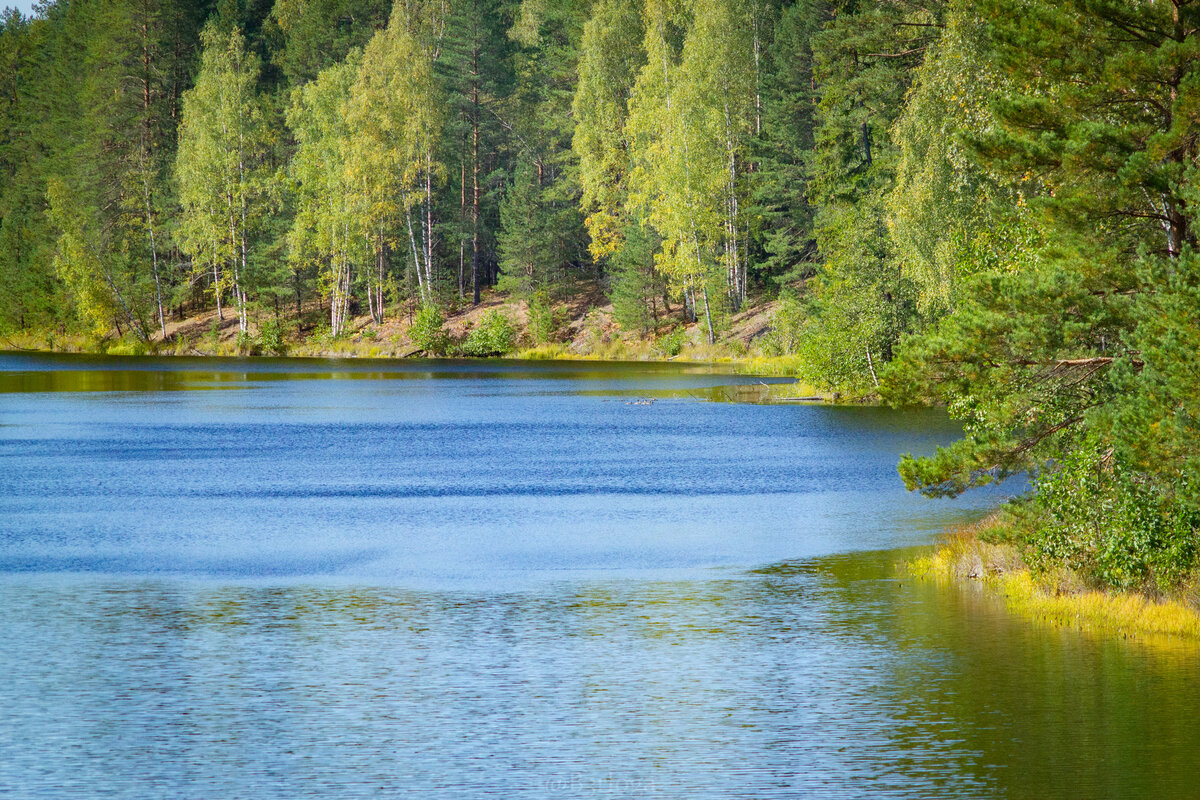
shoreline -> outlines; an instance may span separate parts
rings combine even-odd
[[[796,355],[773,353],[771,341],[777,302],[757,297],[730,318],[715,342],[709,344],[703,324],[666,316],[647,332],[625,332],[617,325],[612,306],[596,286],[581,283],[571,296],[552,304],[553,330],[536,335],[529,301],[493,290],[485,291],[480,305],[448,305],[441,327],[450,352],[426,352],[414,342],[415,307],[410,303],[393,306],[383,324],[361,314],[348,321],[343,335],[330,337],[320,309],[288,310],[279,316],[262,310],[250,317],[245,334],[231,314],[219,319],[214,308],[202,308],[167,320],[165,338],[156,330],[147,341],[113,331],[91,333],[50,329],[22,330],[0,335],[0,352],[156,357],[403,360],[414,359],[476,359],[481,356],[461,353],[458,347],[491,314],[498,313],[508,320],[513,334],[508,351],[487,357],[517,360],[569,362],[624,362],[711,365],[742,375],[792,379],[787,384],[764,384],[767,401],[870,404],[875,397],[850,397],[818,389],[797,378],[801,366]]]
[[[1161,644],[1200,644],[1200,611],[1193,597],[1178,595],[1155,597],[1142,592],[1108,590],[1087,585],[1080,576],[1065,570],[1037,575],[1025,563],[1016,544],[987,542],[983,537],[998,524],[994,515],[978,523],[947,532],[943,540],[928,553],[907,563],[908,572],[917,578],[955,585],[963,588],[974,587],[1003,602],[1009,612],[1035,623],[1101,635]]]
[[[359,351],[345,352],[298,352],[294,349],[284,354],[211,352],[148,348],[137,352],[125,352],[120,348],[100,348],[81,346],[46,348],[17,346],[9,337],[0,337],[0,354],[43,356],[55,355],[112,358],[251,360],[295,362],[308,361],[344,361],[381,362],[399,364],[412,361],[458,363],[493,361],[574,364],[638,364],[686,367],[709,367],[735,375],[788,380],[745,384],[743,388],[756,390],[751,394],[741,391],[733,399],[746,402],[827,404],[832,405],[872,405],[878,402],[871,399],[850,400],[814,388],[795,377],[789,356],[773,358],[765,356],[701,358],[683,357],[612,357],[600,354],[578,354],[564,351],[549,355],[519,349],[504,355],[482,357],[460,356],[430,356],[418,351],[399,355],[384,355]]]

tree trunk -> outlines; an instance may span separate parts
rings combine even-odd
[[[460,226],[459,230],[460,248],[460,259],[458,273],[458,296],[460,300],[463,298],[465,286],[464,281],[465,253],[465,237],[463,236],[462,225],[465,220],[466,198],[465,169],[465,161],[460,158]]]
[[[155,284],[158,316],[162,340],[166,341],[166,334],[161,285],[158,264],[157,252],[152,209],[152,197],[149,186],[149,175],[144,173],[144,192],[146,205],[147,223],[152,259],[152,267]]]
[[[479,152],[479,142],[480,138],[479,119],[480,106],[479,97],[480,84],[479,67],[479,56],[480,52],[477,29],[476,29],[472,53],[472,163],[473,179],[472,206],[472,275],[473,303],[477,306],[480,302],[479,269],[479,221],[480,217]],[[474,25],[478,25],[477,20]]]
[[[879,384],[873,364],[869,343],[865,347],[868,366],[874,385],[878,390]]]
[[[708,333],[708,340],[710,345],[715,343],[715,338],[708,295],[706,285],[702,289],[705,308],[706,318]]]
[[[214,295],[215,293],[218,320],[222,322],[224,321],[221,296],[220,275],[218,262],[214,259],[213,267]]]
[[[418,294],[421,304],[427,303],[426,291],[423,279],[419,253],[417,246],[411,219],[411,210],[406,207],[405,214],[411,249],[417,276],[418,288]]]
[[[433,227],[432,178],[432,154],[427,151],[426,156],[425,205],[425,249],[426,283],[428,288],[432,292],[434,282],[432,271],[434,227]]]

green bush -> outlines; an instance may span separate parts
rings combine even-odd
[[[335,338],[333,335],[331,327],[328,322],[323,322],[316,325],[309,337],[309,342],[314,345],[323,346],[330,344]]]
[[[516,330],[512,323],[500,312],[493,309],[484,316],[477,327],[469,332],[461,347],[462,353],[467,356],[478,357],[505,355],[513,350],[516,338]]]
[[[1153,485],[1145,475],[1130,468],[1117,452],[1084,441],[1035,477],[1038,516],[1026,535],[1027,558],[1035,570],[1064,565],[1097,583],[1114,588],[1171,588],[1194,566],[1197,557],[1195,530],[1200,524],[1200,516],[1171,493]]]
[[[801,335],[805,314],[801,301],[793,294],[789,292],[781,296],[772,317],[772,328],[760,339],[765,355],[772,356],[792,355],[798,351],[801,340]]]
[[[686,341],[686,329],[683,327],[678,327],[661,337],[658,341],[658,347],[665,356],[670,357],[676,357],[681,353]]]
[[[257,343],[254,338],[244,331],[239,331],[236,340],[236,346],[239,353],[244,354],[255,354],[257,347]]]
[[[425,304],[418,308],[412,325],[409,330],[409,337],[413,344],[426,354],[441,356],[448,352],[450,343],[449,337],[443,328],[444,320],[441,310],[434,304]]]
[[[271,355],[282,356],[286,354],[287,347],[284,341],[282,327],[277,320],[271,319],[259,326],[257,341],[258,347],[262,353]]]
[[[203,337],[203,344],[210,350],[215,352],[220,342],[222,322],[215,318],[211,322],[208,331],[206,331]]]
[[[529,317],[530,324],[529,329],[533,345],[547,344],[556,340],[559,329],[565,320],[565,313],[560,309],[555,309],[548,295],[543,292],[535,292],[528,301]]]

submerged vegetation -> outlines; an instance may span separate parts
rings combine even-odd
[[[318,353],[730,358],[791,373],[825,394],[944,405],[966,425],[962,440],[930,457],[904,457],[899,470],[910,489],[948,496],[1019,473],[1032,476],[1033,491],[1014,508],[1013,540],[1035,570],[1069,568],[1095,586],[1170,592],[1200,565],[1200,376],[1200,264],[1195,226],[1200,148],[1200,1],[1071,0],[306,0],[186,2],[179,0],[50,0],[30,19],[10,11],[0,28],[0,299],[0,337],[19,346],[104,348],[111,352]]]

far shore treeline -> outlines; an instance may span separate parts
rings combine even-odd
[[[9,11],[0,32],[0,334],[43,331],[161,340],[171,317],[216,307],[248,337],[320,311],[324,336],[341,336],[348,320],[413,313],[436,334],[441,308],[479,302],[479,291],[497,289],[541,312],[583,284],[603,286],[626,335],[654,337],[673,324],[694,324],[711,342],[748,303],[779,299],[770,344],[812,384],[848,397],[878,395],[893,403],[942,403],[967,424],[964,439],[930,458],[904,458],[900,472],[910,488],[948,495],[1015,473],[1032,473],[1036,490],[1009,510],[1013,531],[1035,569],[1066,566],[1104,586],[1174,589],[1195,580],[1200,499],[1200,263],[1196,251],[1200,122],[1200,0],[319,0],[51,0],[30,19]]]

